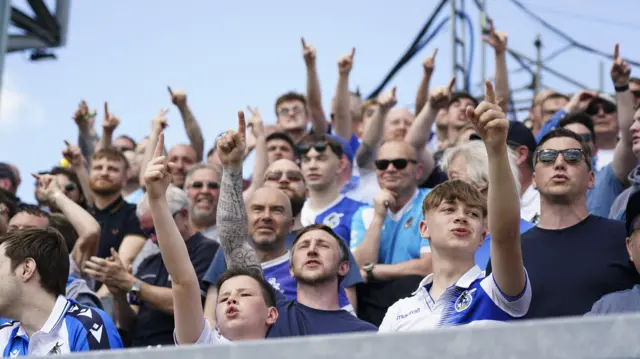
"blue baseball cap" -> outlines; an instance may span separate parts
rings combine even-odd
[[[342,146],[344,155],[346,156],[350,163],[353,163],[354,157],[355,156],[354,151],[350,144],[344,139],[338,136],[331,134],[327,135],[336,141]]]

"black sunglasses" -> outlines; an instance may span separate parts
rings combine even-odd
[[[548,149],[540,150],[536,152],[536,159],[535,163],[539,162],[544,163],[554,163],[561,153],[566,162],[571,164],[575,164],[585,159],[584,152],[582,149],[573,148],[571,149],[558,150],[552,149]]]
[[[326,151],[327,147],[330,147],[335,154],[340,158],[343,154],[341,149],[335,148],[330,142],[326,141],[320,141],[316,142],[312,142],[299,144],[297,148],[300,156],[304,156],[312,149],[319,153],[322,153]]]
[[[205,182],[201,181],[195,181],[191,183],[190,187],[196,189],[202,189],[206,184],[207,189],[212,190],[218,189],[219,188],[219,184],[217,182],[213,181],[209,181]]]
[[[640,98],[640,90],[634,90],[636,91],[631,91],[634,97],[639,98]]]
[[[155,227],[150,227],[152,228],[142,228],[142,231],[146,239],[147,238],[152,238],[156,233]]]
[[[303,181],[303,176],[300,172],[292,171],[271,171],[273,172],[268,172],[265,176],[265,180],[268,181],[279,181],[282,177],[284,175],[288,181],[295,182]]]
[[[378,170],[383,171],[387,169],[389,165],[389,164],[393,164],[394,168],[400,170],[401,170],[407,167],[409,163],[416,164],[417,162],[416,160],[410,159],[399,159],[387,160],[383,159],[381,160],[377,160],[375,161],[375,165]]]
[[[586,143],[591,142],[593,137],[590,133],[586,133],[584,134],[578,134],[582,141]]]
[[[616,112],[616,107],[615,105],[608,102],[597,102],[589,105],[585,111],[585,113],[591,116],[597,115],[598,114],[600,109],[606,114],[611,114]]]
[[[64,191],[67,192],[71,192],[75,190],[76,188],[75,184],[71,183],[67,183],[64,187]]]

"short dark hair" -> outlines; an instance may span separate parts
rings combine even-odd
[[[280,140],[284,141],[288,143],[292,149],[293,152],[296,157],[298,156],[297,152],[297,148],[292,138],[287,134],[283,132],[277,132],[279,131],[271,133],[269,136],[266,137],[265,142],[268,144],[270,141],[275,140]]]
[[[534,161],[534,166],[537,161],[537,153],[544,144],[548,141],[554,138],[560,138],[564,137],[573,139],[579,143],[582,151],[583,151],[586,163],[590,172],[592,169],[592,155],[590,147],[583,141],[581,137],[572,131],[561,127],[559,127],[552,130],[542,137],[540,141],[536,150],[536,158]]]
[[[307,101],[304,95],[296,92],[291,91],[282,95],[276,100],[274,108],[276,115],[277,118],[278,114],[278,108],[283,102],[294,101],[298,101],[302,102],[304,107],[305,113],[307,113]]]
[[[49,225],[57,230],[63,237],[68,251],[72,251],[78,238],[78,234],[74,227],[71,223],[63,214],[59,213],[52,213],[49,218]]]
[[[349,261],[349,249],[344,239],[343,239],[330,227],[324,224],[314,224],[307,226],[303,227],[300,231],[298,231],[290,249],[292,256],[296,245],[301,236],[308,232],[316,230],[321,230],[331,235],[337,242],[339,248],[340,254],[340,262]]]
[[[49,219],[50,215],[39,207],[38,206],[24,203],[19,205],[16,211],[16,215],[20,213],[24,212],[30,215],[41,217]]]
[[[76,173],[72,170],[68,168],[60,167],[53,167],[49,173],[51,175],[56,175],[61,174],[67,177],[70,182],[74,183],[79,193],[80,193],[81,201],[80,205],[84,207],[86,205],[86,201],[84,193],[79,179]]]
[[[296,149],[297,153],[302,157],[302,152],[301,154],[300,148],[312,145],[312,144],[326,142],[327,144],[332,150],[339,159],[344,155],[344,150],[340,142],[339,142],[332,137],[328,135],[314,132],[306,135],[298,142],[298,146]]]
[[[468,99],[472,101],[474,105],[475,108],[479,105],[479,101],[469,93],[460,91],[460,92],[453,92],[449,101],[448,106],[449,107],[454,103],[461,100],[462,99]]]
[[[69,258],[69,253],[62,235],[55,229],[51,227],[45,228],[27,228],[10,232],[4,235],[0,236],[0,245],[4,245],[5,254],[11,261],[11,266],[12,272],[19,265],[29,258],[33,259],[36,264],[36,269],[40,277],[40,284],[44,290],[55,296],[62,295],[64,296],[66,292],[66,283],[68,278],[70,265]]]
[[[7,212],[8,216],[9,219],[15,215],[18,207],[16,199],[14,194],[2,188],[0,188],[0,204],[4,204],[7,208]]]
[[[137,144],[135,140],[131,137],[127,135],[121,134],[123,135],[120,135],[116,138],[123,138],[129,141],[133,144],[133,149],[134,151],[137,146]]]
[[[261,292],[266,305],[270,307],[276,307],[276,299],[273,287],[265,280],[263,276],[255,271],[244,268],[230,268],[221,275],[216,282],[216,288],[219,295],[223,283],[232,278],[239,276],[246,276],[250,277],[258,282],[261,288]]]
[[[595,142],[596,136],[594,122],[592,117],[583,112],[579,112],[581,113],[576,113],[570,114],[566,116],[560,120],[557,127],[561,127],[564,128],[568,125],[576,123],[585,126],[589,131],[594,142]]]
[[[123,162],[124,166],[125,173],[129,167],[129,163],[127,159],[122,152],[114,148],[110,147],[101,149],[94,153],[92,157],[92,162],[100,159],[105,158],[109,160]]]

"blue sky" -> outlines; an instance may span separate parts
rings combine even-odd
[[[351,80],[353,89],[357,84],[365,95],[375,88],[408,46],[430,15],[438,1],[399,0],[395,1],[369,0],[300,2],[287,0],[230,2],[185,0],[180,1],[158,0],[114,1],[73,1],[67,46],[55,51],[59,60],[31,63],[27,54],[11,54],[6,57],[0,116],[0,160],[18,164],[24,180],[18,194],[27,201],[32,199],[33,185],[28,173],[49,168],[60,161],[64,138],[75,142],[77,130],[71,118],[78,102],[83,98],[99,110],[97,125],[102,121],[102,102],[108,100],[111,111],[123,121],[117,131],[140,139],[149,131],[151,119],[160,108],[171,106],[165,86],[187,89],[189,102],[202,127],[208,150],[217,134],[236,124],[236,111],[250,105],[259,107],[267,124],[274,122],[273,104],[278,95],[289,90],[305,91],[305,69],[301,54],[300,35],[316,48],[324,103],[328,109],[335,88],[338,58],[355,46],[357,50]],[[524,4],[579,41],[604,51],[612,51],[615,42],[620,42],[622,55],[640,61],[640,49],[637,45],[640,26],[633,24],[640,9],[640,2],[629,0],[521,0]],[[546,55],[567,43],[536,23],[506,0],[488,0],[488,11],[498,29],[509,32],[509,46],[531,57],[536,56],[533,44],[536,34],[541,34]],[[435,47],[439,48],[433,85],[446,84],[451,75],[451,54],[449,26],[393,79],[401,104],[412,104],[422,71],[420,63]],[[548,65],[595,88],[599,85],[599,58],[575,49],[550,61]],[[170,126],[166,132],[168,145],[187,141],[178,111],[172,108],[168,115]],[[577,89],[546,73],[542,81],[556,89],[569,92]],[[476,48],[473,76],[475,84],[480,80],[479,35],[476,30]],[[523,74],[511,77],[512,88],[521,87],[531,79]],[[471,1],[467,1],[467,11],[477,25],[478,15]],[[489,49],[487,73],[493,73],[493,54]],[[610,62],[605,60],[607,90],[612,91],[608,74]],[[510,58],[510,68],[517,66]]]

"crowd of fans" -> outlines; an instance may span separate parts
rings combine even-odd
[[[495,50],[495,86],[487,81],[483,102],[468,93],[454,91],[455,78],[446,86],[430,88],[437,50],[425,60],[414,112],[397,104],[395,87],[374,100],[363,101],[358,93],[350,92],[349,74],[355,63],[355,48],[337,61],[338,81],[329,117],[323,108],[314,47],[302,40],[302,54],[307,68],[307,94],[285,93],[275,101],[276,125],[265,125],[257,108],[238,112],[237,125],[217,137],[213,148],[205,152],[203,135],[183,91],[168,88],[171,101],[179,110],[190,142],[165,149],[166,109],[155,115],[148,136],[114,135],[119,123],[105,102],[101,137],[96,136],[95,115],[83,101],[72,116],[79,130],[78,145],[67,143],[60,166],[35,174],[35,204],[24,203],[14,195],[22,182],[18,164],[0,163],[0,318],[0,346],[4,356],[45,355],[100,349],[236,342],[241,340],[368,331],[395,332],[526,319],[640,311],[640,260],[640,209],[640,80],[633,77],[616,44],[611,72],[616,98],[587,90],[570,95],[548,90],[537,93],[525,122],[507,120],[509,87],[506,63],[507,35],[490,27],[485,41]],[[255,164],[250,179],[243,178],[243,160],[255,151]]]

